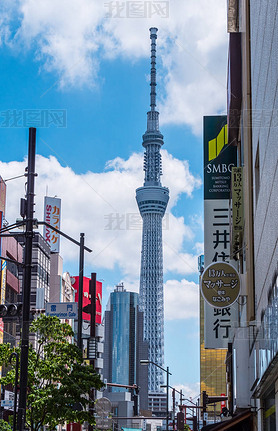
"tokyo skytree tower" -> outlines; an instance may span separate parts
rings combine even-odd
[[[147,130],[143,136],[143,142],[142,144],[145,149],[144,158],[144,166],[145,176],[144,185],[136,190],[136,199],[143,222],[140,283],[140,290],[139,294],[140,310],[144,312],[144,339],[149,342],[149,360],[161,366],[164,364],[164,311],[163,288],[163,262],[162,239],[162,220],[165,213],[169,198],[169,190],[161,185],[160,178],[162,174],[162,167],[160,149],[163,144],[163,136],[159,130],[159,114],[156,110],[156,50],[157,28],[150,28],[151,50],[151,80],[150,105],[151,109],[147,114]],[[162,392],[160,386],[164,380],[162,372],[156,365],[149,364],[149,373],[148,392]]]

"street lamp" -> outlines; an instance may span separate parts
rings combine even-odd
[[[147,365],[152,364],[157,367],[161,369],[163,371],[167,373],[166,384],[166,404],[167,402],[166,411],[166,431],[168,431],[169,427],[168,424],[169,426],[169,375],[171,375],[173,374],[169,372],[169,368],[167,365],[167,369],[164,368],[158,364],[150,360],[140,360],[140,364],[143,365]]]

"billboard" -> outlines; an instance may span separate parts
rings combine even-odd
[[[44,221],[58,229],[60,229],[61,211],[61,199],[54,197],[55,198],[45,196],[44,201]],[[51,252],[55,252],[59,253],[60,249],[60,236],[57,232],[46,226],[44,226],[44,230],[43,234],[44,238],[50,246]]]
[[[96,324],[101,324],[102,318],[102,283],[98,281],[96,281],[96,314],[95,318]],[[89,287],[90,278],[86,277],[83,277],[83,302],[82,307],[84,307],[90,304],[91,302]],[[79,282],[79,276],[73,276],[75,277],[71,277],[72,285],[74,287],[75,291],[75,301],[78,302]],[[83,312],[82,315],[82,319],[85,320],[90,321],[91,317],[90,318],[90,314]]]
[[[227,117],[225,116],[212,116],[208,117],[204,117],[204,200],[221,199],[230,199],[232,167],[236,166],[237,156],[236,147],[228,146]]]
[[[230,215],[229,202],[231,191],[231,184],[232,168],[236,166],[237,160],[236,148],[228,145],[227,120],[227,116],[209,116],[204,118],[204,260],[205,268],[212,263],[217,262],[224,262],[236,267],[236,262],[230,258]],[[204,305],[204,330],[205,348],[214,349],[226,349],[231,339],[234,322],[237,321],[237,304],[222,308],[214,307],[205,302]]]

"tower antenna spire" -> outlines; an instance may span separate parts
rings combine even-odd
[[[136,199],[143,223],[141,265],[139,303],[140,311],[144,311],[144,338],[149,344],[149,365],[148,388],[149,393],[162,398],[160,385],[164,380],[161,369],[164,364],[164,310],[163,287],[163,256],[162,233],[162,222],[169,199],[169,189],[161,185],[162,166],[160,150],[163,143],[163,136],[159,130],[159,113],[156,109],[156,50],[157,28],[151,27],[150,31],[151,47],[151,78],[150,109],[147,115],[147,129],[143,136],[144,158],[144,167],[145,175],[144,186],[136,189]],[[148,396],[153,400],[152,395]]]
[[[156,51],[156,45],[157,33],[158,29],[154,27],[150,28],[151,49],[151,80],[150,84],[151,88],[150,97],[150,103],[151,111],[155,111],[156,103]]]

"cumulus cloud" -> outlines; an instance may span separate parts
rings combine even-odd
[[[55,157],[51,156],[47,158],[38,155],[36,159],[36,170],[38,174],[35,185],[36,218],[43,220],[43,205],[44,197],[47,190],[49,196],[59,196],[62,200],[62,215],[61,230],[78,240],[81,231],[85,233],[85,241],[87,246],[93,249],[93,253],[86,255],[86,264],[96,267],[108,269],[119,268],[129,284],[135,286],[135,281],[139,276],[139,264],[140,260],[142,220],[139,214],[135,198],[135,189],[142,185],[142,154],[133,153],[127,160],[117,158],[107,163],[105,171],[100,173],[88,172],[81,175],[76,174],[71,168],[61,166]],[[165,217],[163,235],[165,241],[164,250],[164,271],[176,271],[182,275],[197,272],[196,257],[183,252],[183,243],[187,240],[194,240],[194,236],[190,227],[185,224],[183,217],[176,217],[171,213],[171,209],[182,193],[191,196],[194,190],[200,185],[200,181],[191,174],[187,163],[174,158],[164,150],[163,155],[164,170],[171,192],[169,212]],[[24,196],[24,189],[25,178],[7,182],[7,211],[6,218],[12,224],[19,215],[19,199]],[[27,161],[19,162],[0,163],[0,174],[5,179],[24,174]],[[78,256],[78,248],[62,238],[61,253],[65,260],[75,261]],[[170,170],[176,171],[176,181],[171,180]]]
[[[226,98],[226,71],[227,59],[226,4],[217,0],[182,0],[168,1],[169,13],[165,15],[157,10],[147,11],[142,15],[145,6],[153,3],[141,1],[141,10],[132,16],[128,10],[132,2],[100,2],[96,0],[59,0],[16,0],[17,19],[15,23],[15,9],[7,6],[10,2],[3,0],[4,24],[0,38],[21,53],[18,47],[35,50],[35,57],[41,67],[58,77],[60,87],[75,86],[94,86],[99,81],[102,58],[109,58],[111,62],[120,57],[135,62],[138,58],[149,56],[148,27],[153,26],[159,27],[158,51],[163,63],[163,70],[159,70],[160,94],[164,93],[160,100],[159,106],[162,122],[170,124],[189,124],[195,133],[200,133],[202,129],[202,116],[225,112]]]
[[[190,400],[194,403],[196,404],[197,400],[200,395],[200,383],[189,383],[187,384],[180,384],[174,385],[175,389],[179,391],[182,391],[184,397]]]
[[[174,280],[169,280],[165,283],[164,287],[165,291],[165,319],[168,320],[182,319],[186,319],[199,316],[199,287],[196,283],[188,281],[184,279],[180,281]]]

